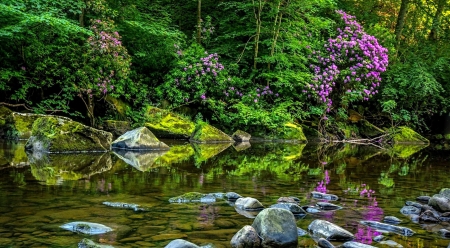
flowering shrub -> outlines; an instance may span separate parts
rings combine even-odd
[[[344,22],[346,27],[337,29],[338,34],[334,39],[330,38],[324,46],[324,51],[311,51],[311,58],[315,61],[310,66],[314,74],[313,81],[306,85],[305,93],[321,102],[325,108],[326,112],[330,112],[333,107],[333,101],[339,101],[339,105],[347,106],[351,102],[359,100],[368,100],[379,91],[376,89],[380,86],[381,78],[380,74],[385,71],[388,64],[388,58],[387,49],[378,44],[377,39],[373,36],[367,34],[353,16],[346,14],[343,10],[336,11]]]

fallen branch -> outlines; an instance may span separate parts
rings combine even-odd
[[[32,109],[28,107],[24,104],[12,104],[4,102],[0,102],[0,105],[5,105],[11,107],[24,107],[26,109],[31,111]]]

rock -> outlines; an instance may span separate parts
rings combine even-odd
[[[384,222],[392,224],[397,224],[401,223],[401,220],[398,218],[394,216],[385,216],[383,220],[384,220]]]
[[[349,242],[346,242],[340,247],[345,248],[376,248],[376,247],[369,245],[364,244],[362,243],[351,241],[347,241]]]
[[[304,236],[308,234],[308,232],[298,227],[297,228],[297,233],[299,237]]]
[[[277,141],[295,143],[306,143],[307,141],[306,137],[301,126],[295,123],[292,123],[288,122],[278,127],[270,132],[273,134],[269,134],[259,133],[258,136],[262,136],[264,138],[258,137],[254,137],[252,136],[251,140],[256,141]]]
[[[244,210],[237,208],[235,208],[236,212],[241,215],[251,219],[257,218],[256,217],[261,211],[262,210],[250,211]]]
[[[439,195],[441,195],[445,197],[450,199],[450,188],[443,188],[439,193]]]
[[[413,206],[404,206],[400,211],[401,213],[406,215],[415,214],[419,214],[421,213],[421,209],[418,208]]]
[[[322,220],[317,219],[310,223],[308,227],[308,229],[313,235],[322,237],[328,240],[347,241],[352,240],[355,238],[353,234],[346,230],[334,224],[324,220]]]
[[[189,192],[191,193],[186,193],[180,196],[171,198],[169,200],[170,203],[192,203],[196,202],[201,203],[211,203],[216,201],[216,199],[213,195],[209,194],[204,194],[196,192]]]
[[[444,196],[445,195],[441,195],[437,194],[439,195],[433,195],[435,196],[431,197],[428,203],[429,205],[438,211],[443,212],[450,212],[450,199]]]
[[[277,204],[271,205],[270,208],[280,208],[285,209],[291,212],[295,215],[306,215],[306,211],[298,205],[295,203],[279,203]]]
[[[154,135],[154,134],[145,127],[141,127],[136,129],[129,131],[122,135],[114,141],[111,145],[111,147],[116,149],[133,150],[167,150],[171,149],[164,143],[159,141]]]
[[[160,166],[158,165],[154,165],[156,161],[164,155],[167,151],[146,151],[138,152],[132,151],[115,149],[113,153],[119,158],[125,162],[126,163],[132,166],[138,170],[141,171],[145,172],[150,170],[152,168]]]
[[[428,203],[428,202],[431,197],[429,196],[420,196],[416,198],[416,200]]]
[[[429,222],[433,222],[435,223],[440,222],[438,214],[437,218],[431,210],[426,210],[420,215],[419,219],[420,221]]]
[[[6,118],[5,123],[5,127],[6,137],[10,139],[14,139],[25,140],[29,139],[32,135],[33,123],[38,119],[42,117],[53,117],[49,115],[36,114],[28,113],[23,113],[11,112]],[[70,120],[69,118],[59,117],[63,119]]]
[[[131,109],[131,106],[128,104],[117,98],[115,98],[108,94],[105,99],[108,104],[109,102],[109,107],[112,109],[113,113],[114,116],[119,120],[126,120],[128,116],[127,115],[127,110]]]
[[[280,197],[277,201],[277,203],[291,203],[298,204],[300,201],[300,199],[296,197]]]
[[[320,209],[325,210],[335,210],[342,209],[342,207],[331,203],[325,202],[317,202],[316,204]]]
[[[84,234],[93,235],[102,234],[113,231],[113,229],[104,225],[95,223],[87,222],[72,222],[59,226],[62,228],[69,231],[82,233]]]
[[[338,196],[330,194],[321,193],[321,192],[314,191],[310,193],[313,198],[320,199],[335,201],[336,201],[340,198]]]
[[[442,236],[448,238],[450,238],[450,231],[446,229],[440,229],[439,232],[441,235]]]
[[[236,248],[255,248],[260,247],[261,243],[261,241],[256,231],[252,226],[246,225],[241,229],[232,237],[231,242],[231,247]]]
[[[25,149],[30,150],[51,153],[87,152],[104,152],[109,151],[112,138],[112,134],[104,131],[92,128],[71,120],[67,118],[51,116],[52,117],[43,117],[39,118],[34,121],[31,136],[28,140]]]
[[[386,237],[382,235],[378,235],[374,237],[373,240],[373,241],[380,242],[384,240],[385,238]]]
[[[103,127],[102,129],[113,134],[113,137],[118,137],[122,135],[132,128],[130,122],[126,121],[107,120],[103,122]]]
[[[236,142],[232,145],[235,150],[239,152],[250,148],[251,146],[250,142]]]
[[[303,209],[308,213],[318,213],[322,211],[316,206],[302,206],[302,210]]]
[[[232,138],[234,140],[240,142],[246,142],[250,141],[251,136],[250,134],[240,130],[237,130],[237,131],[233,133]]]
[[[172,241],[167,245],[166,244],[165,248],[198,248],[200,247],[188,241],[181,239],[176,239]]]
[[[408,206],[413,206],[420,209],[422,208],[423,204],[415,202],[410,201],[406,201],[405,205]]]
[[[139,205],[135,204],[124,203],[120,202],[103,202],[102,204],[110,207],[126,209],[130,209],[136,211],[134,212],[145,211],[149,211],[148,209],[140,208]]]
[[[375,221],[360,221],[361,224],[377,229],[384,231],[394,232],[400,234],[404,236],[412,236],[415,232],[408,228],[399,226],[392,225]]]
[[[9,115],[13,113],[13,111],[6,107],[2,105],[0,105],[0,137],[4,137],[6,133],[6,119],[7,119]]]
[[[112,246],[108,245],[104,245],[98,244],[91,240],[86,238],[83,238],[78,244],[78,248],[115,248]]]
[[[264,210],[260,212],[253,222],[252,227],[255,229],[262,241],[261,243],[261,247],[268,248],[282,247],[285,248],[296,248],[298,244],[298,238],[296,222],[294,216],[291,212],[284,209],[274,208],[264,209]]]
[[[388,240],[386,241],[382,241],[378,243],[381,244],[381,245],[395,248],[403,248],[403,246],[392,240]]]
[[[198,143],[232,143],[233,139],[229,136],[223,132],[216,128],[204,122],[199,122],[195,127],[195,129],[190,138],[190,141]]]
[[[251,211],[257,211],[263,209],[264,207],[257,199],[249,197],[244,197],[246,198],[241,198],[237,199],[235,203],[235,207],[242,210]]]
[[[320,238],[318,241],[318,246],[321,248],[335,248],[335,246],[329,241],[323,238]]]
[[[240,198],[242,197],[242,196],[234,192],[228,192],[227,191],[226,196],[228,199],[228,201],[235,201]]]
[[[391,131],[391,135],[392,141],[395,144],[429,144],[429,140],[428,140],[410,128],[403,126],[402,127],[398,127]]]
[[[153,133],[160,138],[185,139],[189,139],[194,131],[195,127],[195,123],[172,112],[154,107],[149,107],[145,116],[146,120],[144,125]]]

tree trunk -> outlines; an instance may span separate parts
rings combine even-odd
[[[87,105],[88,111],[88,116],[90,120],[91,127],[95,127],[95,121],[94,110],[94,106],[93,95],[91,98],[88,94],[87,98],[88,100],[88,107]]]
[[[396,48],[398,48],[400,41],[401,35],[404,25],[407,12],[409,3],[410,0],[402,0],[399,13],[397,17],[397,21],[395,29],[396,43]]]
[[[255,42],[254,59],[254,63],[253,67],[256,71],[257,66],[257,62],[259,45],[259,41],[261,29],[261,23],[262,25],[261,19],[262,5],[263,7],[262,0],[259,0],[258,10],[255,10],[255,2],[256,1],[252,0],[254,7],[254,13],[256,21],[256,27]]]
[[[198,0],[197,17],[197,43],[200,44],[201,44],[201,27],[202,29],[201,21],[202,23],[201,16],[201,0]]]
[[[81,10],[81,12],[79,16],[79,23],[80,27],[84,27],[84,20],[86,8],[87,7],[83,7]]]
[[[437,40],[438,38],[438,30],[440,23],[440,18],[442,15],[444,8],[445,8],[446,0],[439,0],[435,15],[433,19],[433,21],[430,33],[429,34],[429,40]]]
[[[273,30],[273,41],[271,47],[270,56],[271,58],[274,54],[275,49],[278,35],[280,29],[282,17],[282,13],[280,12],[280,8],[282,1],[283,0],[279,0],[277,7],[277,12],[274,23]],[[271,69],[271,64],[269,61],[268,66],[268,71],[272,70]]]

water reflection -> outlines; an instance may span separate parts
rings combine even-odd
[[[156,161],[166,153],[166,151],[136,151],[122,150],[118,149],[113,151],[114,154],[119,158],[129,165],[130,165],[138,170],[143,172],[148,171],[152,168],[159,166],[159,164],[155,164]]]

